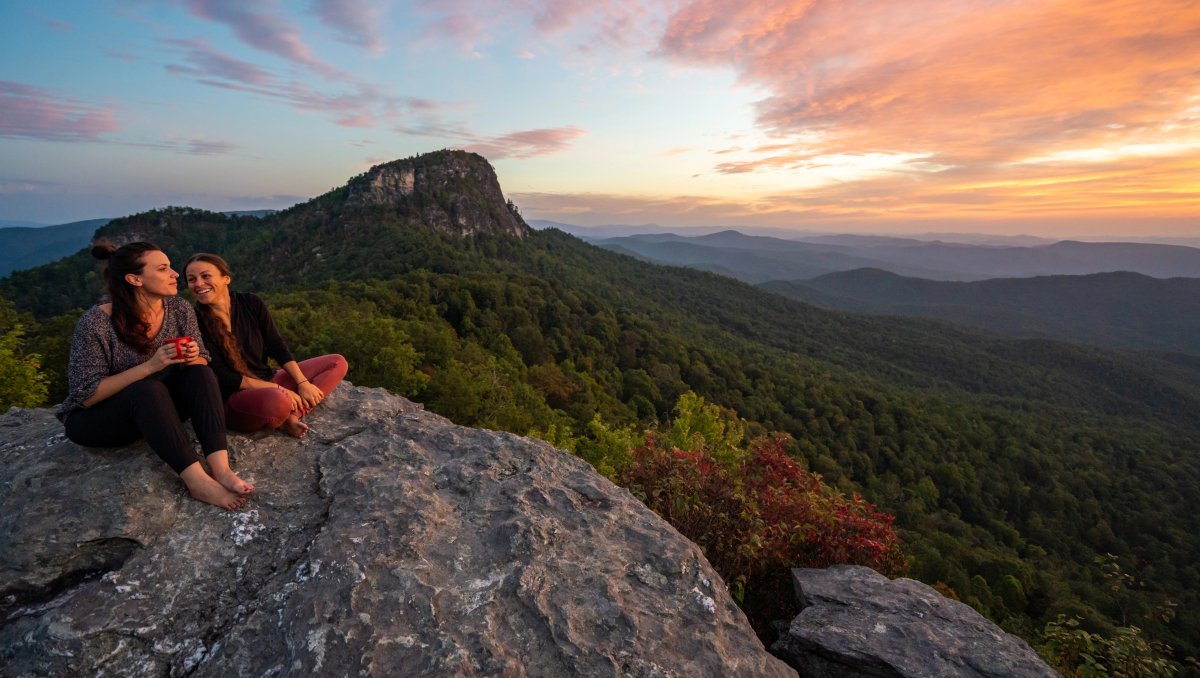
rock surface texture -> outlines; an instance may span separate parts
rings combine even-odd
[[[508,207],[494,170],[483,156],[461,151],[440,151],[372,167],[367,173],[349,181],[345,206],[351,208],[383,206],[403,213],[412,212],[428,225],[443,231],[463,236],[484,233],[502,234],[523,238],[531,231],[522,218]]]
[[[1057,673],[1048,667],[1024,641],[997,628],[968,605],[945,598],[929,586],[906,578],[891,580],[868,568],[857,566],[836,566],[825,569],[794,569],[792,573],[801,611],[778,641],[772,645],[772,652],[788,661],[805,678],[883,677],[890,678],[1057,677]]]
[[[0,672],[4,676],[47,675],[297,676],[301,675],[452,676],[784,676],[794,672],[765,651],[700,551],[626,492],[612,485],[579,459],[530,438],[460,427],[384,390],[342,386],[308,417],[313,431],[301,442],[274,432],[230,437],[239,472],[258,486],[250,503],[241,511],[225,512],[186,497],[182,484],[142,443],[116,450],[84,449],[64,440],[61,426],[47,410],[13,410],[0,417]]]

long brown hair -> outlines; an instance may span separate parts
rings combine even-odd
[[[118,248],[107,242],[97,243],[90,252],[94,258],[108,262],[104,269],[103,275],[112,305],[111,319],[116,333],[121,341],[144,354],[150,353],[154,348],[152,339],[147,336],[150,326],[140,314],[136,290],[124,277],[129,274],[140,275],[145,268],[144,255],[148,252],[162,250],[156,244],[140,241],[126,244]]]
[[[225,355],[230,366],[236,371],[244,376],[256,378],[250,371],[241,352],[236,338],[217,315],[212,311],[211,306],[206,304],[195,303],[197,316],[200,321],[219,345]],[[216,267],[221,275],[232,278],[232,272],[227,262],[221,257],[215,254],[207,253],[196,253],[188,259],[184,266],[185,276],[187,267],[196,262],[208,263]]]

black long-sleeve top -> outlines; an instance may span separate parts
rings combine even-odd
[[[264,302],[255,294],[231,292],[231,330],[237,342],[248,369],[253,375],[269,381],[276,371],[267,364],[268,358],[273,359],[281,366],[293,358],[285,342],[278,332]],[[200,327],[204,343],[212,355],[211,366],[217,377],[223,400],[240,389],[243,375],[233,369],[219,341],[212,335],[202,321]]]

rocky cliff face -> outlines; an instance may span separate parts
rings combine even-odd
[[[47,410],[12,410],[0,420],[0,675],[560,675],[621,676],[794,675],[789,668],[766,653],[697,547],[579,459],[532,439],[459,427],[385,391],[342,385],[310,418],[312,433],[302,442],[274,433],[230,437],[239,471],[259,488],[246,509],[231,514],[186,498],[181,482],[141,443],[118,450],[83,449],[63,439],[61,426]]]
[[[352,208],[383,206],[395,209],[415,210],[423,222],[432,227],[462,236],[488,232],[524,238],[531,229],[506,202],[493,168],[481,155],[459,151],[440,151],[375,166],[364,175],[354,178],[349,182],[345,207]]]

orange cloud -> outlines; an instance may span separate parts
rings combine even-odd
[[[1160,0],[1150,4],[1120,0],[1017,0],[946,3],[940,0],[763,1],[695,0],[672,14],[659,43],[660,54],[683,63],[734,67],[743,82],[768,92],[757,105],[757,123],[772,142],[716,164],[718,173],[813,172],[834,158],[908,158],[889,170],[894,176],[839,183],[825,191],[806,191],[809,197],[852,201],[846,205],[827,202],[831,208],[894,209],[924,213],[946,203],[999,213],[1059,213],[1069,210],[1197,214],[1200,202],[1195,176],[1200,164],[1200,6],[1192,0]]]

